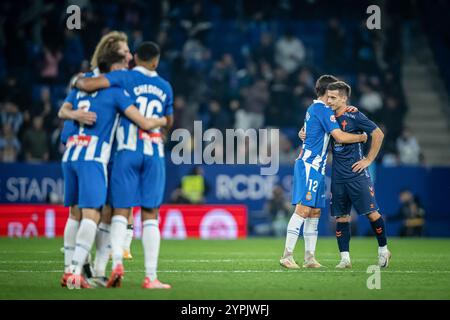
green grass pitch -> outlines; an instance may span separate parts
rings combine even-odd
[[[286,270],[277,265],[284,246],[284,239],[267,238],[230,241],[178,240],[162,240],[158,275],[161,281],[170,283],[174,288],[167,291],[154,291],[141,289],[144,272],[143,254],[140,240],[133,241],[132,252],[135,260],[125,262],[126,273],[122,288],[112,289],[71,290],[60,287],[59,282],[63,270],[62,239],[15,239],[1,238],[0,243],[0,299],[214,299],[234,300],[239,299],[435,299],[450,299],[450,239],[390,239],[389,247],[393,255],[389,268],[381,270],[381,289],[368,290],[367,285],[367,267],[377,263],[377,249],[376,240],[372,238],[355,238],[351,240],[352,269],[340,271],[334,268],[339,259],[335,238],[318,238],[317,259],[328,268],[318,269]],[[296,260],[303,260],[303,242],[300,238],[296,251]]]

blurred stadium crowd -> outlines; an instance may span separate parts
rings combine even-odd
[[[170,81],[174,88],[175,127],[192,128],[194,120],[203,120],[203,128],[249,128],[278,127],[282,129],[280,144],[280,158],[282,163],[291,163],[296,159],[298,142],[297,131],[302,125],[306,109],[314,97],[314,81],[322,73],[335,74],[353,86],[352,103],[377,122],[386,134],[386,141],[379,160],[386,164],[418,164],[423,161],[420,148],[410,130],[402,125],[407,108],[400,78],[404,40],[401,25],[413,13],[399,1],[387,2],[383,9],[383,29],[370,31],[366,27],[366,8],[372,3],[368,1],[356,1],[344,6],[338,1],[198,1],[153,0],[149,1],[40,1],[5,1],[0,3],[0,162],[59,160],[63,149],[58,139],[62,124],[55,115],[67,92],[67,84],[73,73],[88,71],[90,57],[100,36],[112,30],[121,30],[127,32],[131,51],[143,40],[153,40],[160,45],[162,52],[159,73]],[[66,9],[71,3],[82,7],[81,30],[69,30],[65,27]]]

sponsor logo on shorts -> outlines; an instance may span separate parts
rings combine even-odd
[[[336,237],[341,237],[342,235],[342,231],[336,231]]]

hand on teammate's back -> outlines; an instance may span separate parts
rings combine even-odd
[[[363,143],[366,143],[368,138],[367,134],[364,132],[362,133],[363,139],[361,142]]]
[[[86,111],[83,109],[78,109],[74,111],[76,115],[76,121],[86,125],[92,125],[96,122],[97,116],[95,112]]]
[[[70,88],[71,90],[77,87],[75,85],[77,81],[77,80],[84,75],[84,74],[80,72],[80,73],[77,74],[72,77],[70,81]]]
[[[360,110],[356,107],[352,106],[347,106],[345,111],[347,112],[354,113],[358,112]]]
[[[304,142],[306,138],[306,133],[304,127],[302,127],[298,134],[299,138]]]

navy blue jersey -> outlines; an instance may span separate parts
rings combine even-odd
[[[111,86],[117,86],[127,90],[138,108],[141,114],[147,118],[159,118],[173,114],[173,94],[171,85],[154,71],[147,70],[139,65],[132,70],[121,70],[111,72],[105,75],[109,81]],[[117,132],[117,151],[128,150],[151,156],[155,155],[155,150],[160,157],[164,156],[162,139],[161,138],[160,128],[156,128],[147,132],[140,129],[126,117],[122,117]]]
[[[362,160],[364,156],[362,143],[344,144],[338,143],[332,138],[332,153],[333,157],[332,168],[332,182],[339,183],[348,182],[364,178],[370,178],[367,168],[360,173],[356,173],[352,171],[352,165],[356,162]],[[363,113],[359,112],[354,113],[346,112],[344,114],[336,118],[342,130],[349,133],[360,134],[364,132],[370,135],[377,127],[377,125],[366,117]]]

